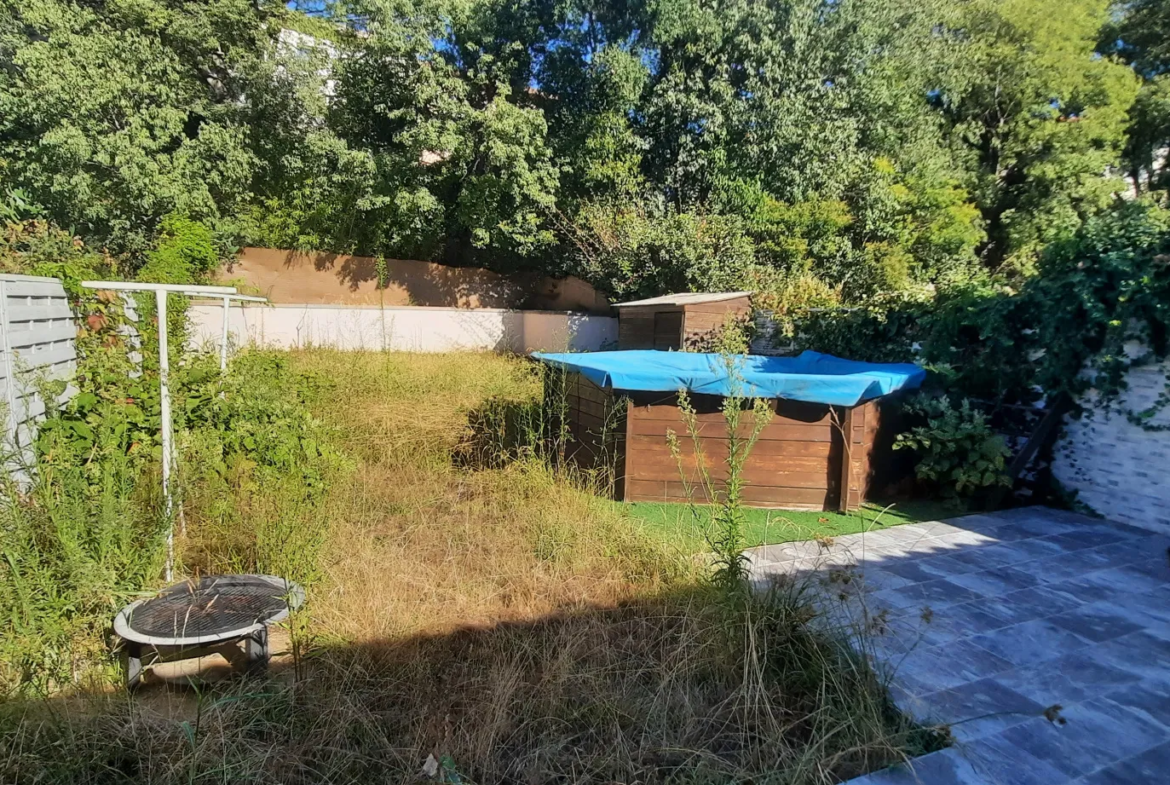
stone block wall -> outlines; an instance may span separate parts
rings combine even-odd
[[[1170,431],[1150,430],[1134,424],[1120,411],[1091,407],[1080,420],[1066,419],[1063,435],[1054,447],[1053,474],[1067,489],[1077,491],[1077,498],[1097,512],[1110,519],[1170,534]],[[1121,397],[1121,406],[1135,412],[1147,410],[1165,391],[1170,364],[1136,367],[1127,375],[1128,388]],[[1148,422],[1150,426],[1170,427],[1170,406],[1154,415]],[[1090,394],[1086,402],[1091,403],[1094,396]]]

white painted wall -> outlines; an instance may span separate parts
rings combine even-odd
[[[426,307],[396,307],[313,305],[289,305],[255,306],[235,305],[229,308],[229,337],[235,345],[252,344],[277,348],[323,346],[332,348],[426,352],[489,350],[522,353],[535,350],[552,351],[590,351],[617,346],[617,318],[562,312]],[[220,341],[223,305],[196,304],[190,310],[192,340],[197,346]]]
[[[1078,492],[1078,499],[1110,519],[1170,534],[1170,432],[1147,430],[1132,424],[1122,413],[1091,409],[1080,420],[1066,419],[1063,435],[1054,448],[1053,474],[1064,486]],[[1148,409],[1165,390],[1169,364],[1136,367],[1127,374],[1128,389],[1122,394],[1121,405],[1135,411]],[[1149,420],[1152,425],[1170,426],[1170,411],[1168,407]]]

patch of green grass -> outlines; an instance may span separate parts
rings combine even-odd
[[[943,502],[920,500],[901,502],[889,506],[867,505],[858,511],[847,514],[827,511],[799,511],[745,508],[744,534],[747,547],[875,531],[898,525],[956,517],[962,513],[961,509]],[[620,505],[647,533],[665,540],[687,551],[698,552],[707,550],[704,532],[710,519],[711,507],[699,504],[693,509],[687,504],[637,502]]]

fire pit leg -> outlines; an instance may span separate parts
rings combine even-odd
[[[270,655],[269,646],[268,627],[262,626],[261,628],[247,637],[244,642],[245,655],[247,663],[246,668],[248,673],[257,674],[266,672]]]
[[[127,690],[133,692],[140,686],[143,672],[142,657],[142,644],[126,640],[123,651],[126,685]]]

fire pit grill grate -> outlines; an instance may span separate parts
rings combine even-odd
[[[201,643],[238,637],[258,627],[282,619],[303,601],[303,592],[296,585],[277,577],[260,575],[208,576],[167,587],[154,597],[133,604],[122,611],[115,622],[116,631],[124,638],[145,643],[171,645]]]

